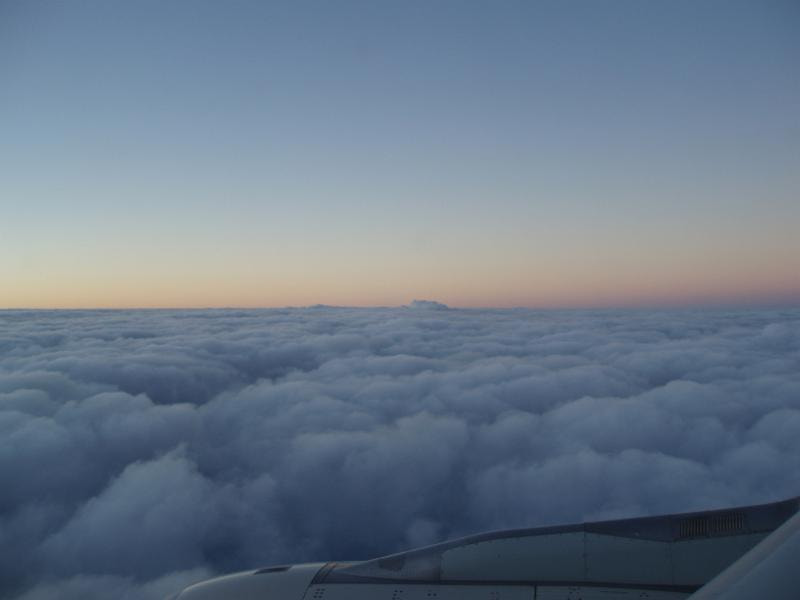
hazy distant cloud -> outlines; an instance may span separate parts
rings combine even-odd
[[[414,299],[408,306],[408,308],[415,309],[438,310],[448,310],[449,308],[447,305],[439,302],[428,300],[422,300]]]
[[[256,311],[0,312],[0,597],[28,600],[112,598],[151,600],[213,573],[284,562],[365,558],[480,530],[768,501],[800,493],[800,311],[678,312],[547,312],[520,310],[443,310],[440,304],[416,300],[412,310],[320,307]]]

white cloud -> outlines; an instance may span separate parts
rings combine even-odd
[[[365,558],[474,531],[767,501],[800,492],[800,311],[699,312],[456,310],[420,303],[419,310],[319,308],[252,311],[0,312],[0,597],[35,600],[59,597],[151,599],[212,573],[284,562]]]

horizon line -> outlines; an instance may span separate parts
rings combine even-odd
[[[451,310],[507,310],[566,311],[606,311],[629,310],[633,311],[662,310],[759,310],[800,309],[800,299],[791,301],[714,303],[710,302],[655,304],[608,304],[586,305],[510,305],[506,306],[490,305],[458,305],[432,301],[441,306],[427,308],[423,307],[415,308],[410,304],[333,304],[323,303],[287,305],[257,305],[155,306],[46,306],[14,306],[0,307],[0,312],[29,311],[33,312],[128,311],[206,311],[214,310],[225,311],[241,310],[246,311],[300,309],[405,309],[433,312]]]

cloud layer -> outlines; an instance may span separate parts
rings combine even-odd
[[[252,311],[156,311],[0,312],[0,597],[27,600],[113,598],[151,600],[213,573],[285,562],[362,559],[481,530],[659,513],[774,500],[800,494],[800,311],[548,312],[522,310],[445,310],[437,303],[417,302],[412,308],[378,309],[313,308]]]

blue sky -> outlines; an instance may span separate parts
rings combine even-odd
[[[319,303],[402,304],[414,297],[433,297],[455,305],[586,306],[800,301],[800,201],[800,7],[794,2],[355,2],[329,3],[195,2],[44,2],[0,2],[0,210],[0,306],[266,306]]]

